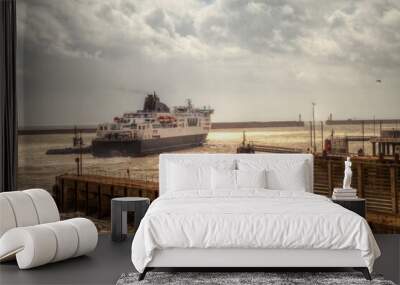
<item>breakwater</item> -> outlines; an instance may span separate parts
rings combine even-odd
[[[267,121],[265,122],[218,122],[212,123],[212,129],[220,129],[249,128],[262,128],[283,127],[304,127],[304,122],[302,121]]]
[[[76,128],[73,126],[68,126],[64,127],[55,127],[33,128],[19,128],[18,131],[18,135],[37,135],[58,134],[73,134],[76,132]],[[95,133],[97,129],[96,125],[91,127],[78,127],[79,131],[79,132],[86,133]]]
[[[44,126],[42,127],[20,127],[18,130],[18,135],[35,135],[58,134],[73,134],[77,131],[84,133],[95,133],[97,129],[97,126],[58,126],[54,127],[50,126]],[[218,122],[212,123],[212,129],[224,129],[247,128],[260,128],[283,127],[304,127],[304,121],[267,121],[265,122]]]
[[[400,119],[368,119],[364,120],[358,119],[347,119],[345,120],[326,120],[325,123],[327,125],[354,125],[369,124],[373,125],[374,124],[378,125],[381,124],[400,124]]]

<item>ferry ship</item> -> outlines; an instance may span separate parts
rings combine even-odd
[[[92,152],[94,156],[139,156],[170,151],[199,146],[203,144],[211,127],[211,115],[214,111],[210,107],[194,108],[190,100],[188,100],[187,105],[174,107],[172,111],[166,104],[162,103],[154,91],[154,94],[147,94],[142,111],[124,113],[121,117],[115,117],[112,123],[99,124],[96,133],[96,138],[92,140]]]

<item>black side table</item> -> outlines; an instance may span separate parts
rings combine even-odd
[[[358,198],[354,199],[332,199],[333,202],[340,205],[345,208],[356,213],[364,218],[366,217],[366,200],[361,198]]]
[[[122,241],[126,239],[127,235],[127,212],[134,212],[134,225],[136,229],[139,225],[141,220],[144,216],[149,206],[150,202],[149,198],[137,197],[122,197],[118,198],[113,198],[111,201],[111,221],[112,241]]]

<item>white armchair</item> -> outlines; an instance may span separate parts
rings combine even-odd
[[[0,193],[0,262],[16,258],[18,265],[20,269],[26,269],[83,255],[95,249],[97,244],[98,236],[97,230],[94,224],[90,220],[83,218],[77,218],[61,221],[57,207],[53,199],[49,193],[42,189],[29,189],[31,190],[7,192]]]

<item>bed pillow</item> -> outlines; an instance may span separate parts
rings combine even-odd
[[[243,188],[267,188],[267,171],[264,169],[260,170],[237,170],[236,173],[237,189]]]
[[[211,189],[214,190],[235,190],[236,188],[236,170],[228,169],[221,169],[211,168]]]
[[[259,170],[266,169],[267,185],[267,189],[278,190],[302,191],[305,192],[310,187],[309,174],[309,168],[307,162],[303,160],[293,160],[283,159],[270,161],[251,159],[246,160],[239,160],[238,165],[239,170]]]
[[[283,190],[299,191],[306,192],[306,189],[308,189],[308,174],[307,170],[308,166],[305,161],[296,163],[283,164],[274,168],[270,168],[267,174],[268,188],[272,189]]]
[[[168,180],[169,184],[169,189],[172,191],[180,191],[200,189],[205,189],[210,188],[209,178],[207,179],[210,171],[210,167],[200,166],[194,166],[188,167],[184,165],[180,164],[171,163],[168,170],[169,174]]]
[[[193,162],[186,159],[171,161],[167,164],[167,191],[201,190],[211,190],[211,168],[220,169],[235,169],[236,162],[231,160],[229,161],[222,160],[214,161],[209,161]]]

